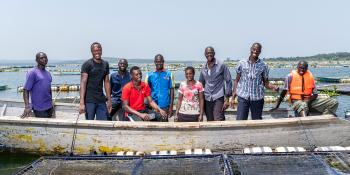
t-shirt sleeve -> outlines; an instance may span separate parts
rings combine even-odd
[[[270,78],[269,77],[269,68],[267,64],[266,63],[265,68],[263,72],[263,77],[266,79]]]
[[[129,100],[130,98],[130,87],[126,85],[122,88],[122,94],[121,98],[124,102],[124,100]]]
[[[183,83],[180,83],[180,86],[178,90],[179,93],[182,94],[184,93],[184,87]]]
[[[169,89],[175,88],[174,74],[172,73],[170,73],[170,78],[169,85]]]
[[[240,62],[239,63],[236,67],[235,69],[237,74],[241,74],[242,72],[242,66]]]
[[[198,92],[203,92],[204,90],[203,86],[199,81],[198,86]]]
[[[109,63],[106,61],[106,75],[109,75],[110,73]]]
[[[90,64],[89,63],[91,62],[87,61],[82,65],[81,69],[81,73],[88,73],[90,69]]]
[[[151,91],[149,85],[146,84],[145,91],[145,93],[146,97],[151,96]]]
[[[34,71],[29,71],[28,73],[27,71],[26,77],[26,81],[24,85],[24,89],[25,89],[29,91],[31,90],[34,84],[36,77]]]
[[[289,91],[289,86],[292,80],[292,75],[290,74],[288,74],[285,79],[284,84],[283,90],[285,90]]]

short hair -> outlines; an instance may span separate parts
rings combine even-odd
[[[207,49],[210,49],[214,51],[215,52],[214,48],[212,46],[208,46],[205,48],[205,52]]]
[[[195,70],[194,67],[190,66],[189,66],[185,68],[185,73],[187,70],[191,70],[193,73],[194,74],[195,74]]]
[[[134,70],[139,70],[141,69],[137,66],[133,66],[132,68],[131,66],[130,73],[131,75]]]
[[[161,58],[161,59],[164,63],[164,59],[163,55],[159,54],[158,54],[156,55],[155,55],[154,59],[155,61],[158,57]]]
[[[124,60],[127,64],[128,63],[127,59],[123,58],[122,58],[118,60],[118,64],[119,63]]]
[[[308,67],[308,62],[304,60],[302,60],[298,62],[298,65],[300,65]]]
[[[91,51],[94,46],[94,45],[98,45],[101,49],[101,44],[98,42],[93,42],[90,47]]]
[[[261,48],[259,49],[262,49],[262,45],[258,42],[254,42],[256,43],[253,43],[251,47],[255,46],[253,45],[257,45]]]
[[[36,55],[36,60],[39,59],[41,54],[45,55],[47,57],[46,53],[42,52],[38,52]]]

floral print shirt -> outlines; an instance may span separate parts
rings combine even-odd
[[[179,113],[183,114],[187,114],[194,115],[200,114],[199,94],[199,93],[204,91],[202,83],[201,84],[198,80],[194,85],[189,85],[188,86],[187,81],[184,81],[180,83],[180,88],[179,86],[178,92],[183,95],[183,97]]]

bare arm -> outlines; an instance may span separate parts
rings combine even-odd
[[[180,93],[178,93],[178,100],[176,108],[175,118],[174,121],[177,122],[178,120],[179,109],[180,109],[182,103],[183,97],[184,96]]]
[[[88,75],[87,73],[81,73],[80,91],[80,101],[79,112],[80,114],[85,113],[85,101],[86,87],[87,83]]]
[[[135,115],[146,121],[150,120],[149,119],[149,118],[148,114],[141,113],[136,110],[135,110],[129,106],[129,100],[123,100],[122,105],[123,105],[123,109],[127,112]]]
[[[29,91],[28,91],[25,89],[24,88],[23,94],[23,98],[25,106],[24,112],[23,113],[20,117],[22,118],[29,117],[31,112],[31,109],[29,103]]]
[[[279,88],[279,87],[274,85],[269,82],[267,78],[264,78],[263,81],[265,88],[273,90],[278,92]]]
[[[237,73],[236,78],[233,84],[233,88],[232,93],[233,93],[231,101],[231,108],[234,108],[234,101],[237,95],[236,92],[237,87],[238,83],[239,82],[241,77],[239,73],[238,75]]]
[[[111,83],[110,85],[109,75],[106,75],[104,79],[104,84],[107,100],[107,108],[109,113],[111,113],[112,108],[111,95]]]
[[[173,105],[174,99],[174,88],[171,88],[170,91],[170,103],[169,107],[168,116],[171,117],[173,112],[173,107],[174,103]]]
[[[279,107],[287,92],[287,90],[282,90],[282,93],[281,91],[280,96],[277,100],[276,105],[273,109],[275,109],[279,108]]]
[[[199,97],[200,111],[200,115],[198,120],[201,121],[203,121],[204,107],[204,93],[202,92],[199,93]]]
[[[155,110],[160,113],[162,117],[166,117],[167,115],[167,113],[163,110],[152,100],[151,96],[148,96],[146,97],[151,107]]]

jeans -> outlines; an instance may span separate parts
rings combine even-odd
[[[154,112],[155,114],[155,119],[151,120],[151,121],[162,122],[168,122],[168,116],[165,117],[167,118],[163,118],[160,113],[156,112]],[[160,108],[163,110],[168,113],[169,108]]]
[[[96,120],[107,120],[108,115],[109,116],[107,108],[106,103],[91,103],[89,102],[85,104],[85,114],[86,120],[94,120],[96,114]]]
[[[248,118],[249,110],[250,108],[252,120],[261,120],[262,118],[262,114],[264,103],[264,99],[253,101],[247,100],[238,96],[238,101],[237,116],[237,120],[247,120]]]

